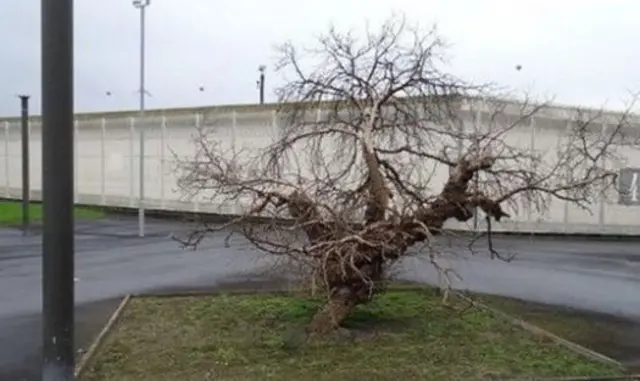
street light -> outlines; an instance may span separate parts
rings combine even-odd
[[[140,145],[139,149],[140,153],[139,170],[139,204],[138,215],[139,229],[138,236],[144,237],[145,223],[144,194],[144,162],[145,130],[143,122],[145,107],[145,97],[146,93],[145,84],[145,8],[150,5],[150,0],[133,0],[134,7],[140,10],[140,86],[139,90],[140,114],[140,124],[139,128],[140,132]]]
[[[259,102],[260,104],[264,104],[264,96],[265,78],[265,74],[266,66],[264,65],[260,65],[258,69],[260,73],[259,79],[256,84],[259,90]]]
[[[22,220],[23,234],[27,236],[29,228],[29,214],[30,192],[30,181],[29,160],[30,156],[29,151],[29,101],[30,95],[19,95],[21,102],[21,148],[22,158]]]
[[[42,159],[42,206],[43,210],[42,255],[42,377],[42,381],[74,380],[74,222],[73,210],[74,198],[74,131],[73,127],[74,101],[73,49],[74,45],[74,0],[51,1],[41,0],[41,39]]]

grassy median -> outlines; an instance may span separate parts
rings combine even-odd
[[[5,226],[15,226],[21,224],[22,220],[22,205],[21,201],[0,201],[0,225]],[[75,207],[75,218],[87,220],[99,219],[104,217],[104,213],[98,209],[83,207]],[[30,203],[29,208],[29,217],[31,222],[40,222],[42,219],[42,204],[38,203]]]
[[[524,301],[522,300],[484,295],[480,295],[475,298],[499,310],[520,318],[568,340],[603,354],[611,358],[620,360],[637,358],[637,354],[640,353],[640,332],[638,328],[638,322],[623,318],[605,314]],[[631,370],[635,373],[640,372],[639,367],[635,364]]]
[[[594,362],[541,337],[536,337],[482,310],[465,308],[462,301],[454,301],[453,306],[444,306],[432,291],[393,290],[358,308],[347,320],[347,331],[324,339],[310,339],[305,334],[305,327],[319,304],[319,300],[303,296],[245,295],[151,298],[134,298],[81,379],[89,381],[188,380],[290,380],[300,381],[345,380],[484,380],[497,378],[608,375],[620,374],[623,369]]]

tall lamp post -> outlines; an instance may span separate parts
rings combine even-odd
[[[143,237],[145,233],[145,220],[144,197],[144,170],[145,136],[145,128],[143,123],[144,119],[146,90],[145,87],[145,8],[150,5],[150,0],[133,0],[134,7],[140,10],[140,83],[139,94],[140,118],[139,131],[140,145],[139,149],[140,153],[139,168],[139,187],[138,230],[139,228],[138,236]]]
[[[266,66],[264,65],[260,65],[258,69],[259,73],[260,71],[259,79],[257,82],[257,86],[259,90],[259,102],[260,104],[264,104],[264,99],[265,79],[265,74]]]
[[[29,101],[30,95],[19,95],[21,102],[21,122],[22,164],[22,221],[23,235],[27,235],[29,230],[29,214],[30,192],[30,168],[29,161],[30,157],[29,150]]]
[[[48,1],[41,0],[41,37],[42,155],[42,191],[43,213],[42,254],[42,302],[43,310],[42,381],[74,380],[74,221],[73,211],[74,197],[74,133],[73,124],[74,104],[73,57],[74,23],[73,0]]]

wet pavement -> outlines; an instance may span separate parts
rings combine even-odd
[[[545,238],[503,237],[493,239],[494,248],[503,256],[516,255],[509,263],[490,258],[485,238],[473,246],[474,256],[468,249],[468,241],[443,245],[443,249],[453,252],[446,258],[462,279],[453,283],[456,288],[519,298],[532,301],[566,306],[640,320],[640,242],[579,240],[570,238]],[[402,279],[427,283],[437,278],[435,270],[425,260],[415,257],[403,261],[398,272]]]
[[[224,235],[206,240],[197,251],[184,251],[169,237],[173,233],[186,227],[175,222],[148,220],[146,238],[137,237],[137,222],[134,218],[76,223],[76,347],[85,349],[118,303],[118,298],[124,294],[179,289],[208,288],[237,283],[261,282],[273,275],[270,260],[256,253],[251,246],[239,238],[232,239],[229,248],[225,246]],[[515,253],[516,257],[509,263],[489,259],[484,241],[475,245],[478,255],[469,254],[465,244],[444,240],[444,248],[451,253],[446,256],[464,280],[454,283],[456,287],[603,312],[640,321],[640,243],[584,241],[574,239],[501,237],[494,239],[494,244],[502,254]],[[0,228],[0,380],[39,380],[41,325],[41,237],[37,232],[26,238],[20,231]],[[427,260],[416,257],[403,261],[394,271],[395,277],[406,280],[431,283],[438,277]]]
[[[214,286],[220,282],[238,279],[255,280],[264,263],[247,244],[234,244],[232,248],[224,248],[224,243],[219,240],[207,240],[198,251],[184,251],[169,235],[181,226],[170,223],[149,221],[146,238],[137,238],[137,223],[135,219],[125,218],[121,220],[78,222],[76,230],[76,348],[87,349],[92,338],[97,334],[119,302],[118,298],[128,293],[136,293],[179,288],[201,288]],[[41,237],[38,231],[25,238],[20,231],[12,229],[0,229],[0,380],[39,380],[41,328]]]

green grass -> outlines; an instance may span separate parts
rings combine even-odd
[[[21,201],[0,201],[0,225],[5,226],[12,226],[21,224],[22,220],[22,205]],[[75,218],[88,220],[89,219],[98,219],[104,217],[104,213],[97,209],[82,207],[75,207]],[[35,222],[40,222],[42,219],[42,205],[39,203],[31,203],[29,206],[29,213],[30,221]]]
[[[447,307],[430,291],[393,290],[358,308],[345,323],[350,333],[322,339],[306,337],[304,328],[317,308],[318,300],[300,296],[216,296],[133,299],[81,379],[87,381],[197,380],[244,381],[281,380],[286,381],[373,380],[480,380],[515,377],[547,377],[621,374],[623,370],[613,366],[593,362],[547,340],[530,334],[480,310]]]

